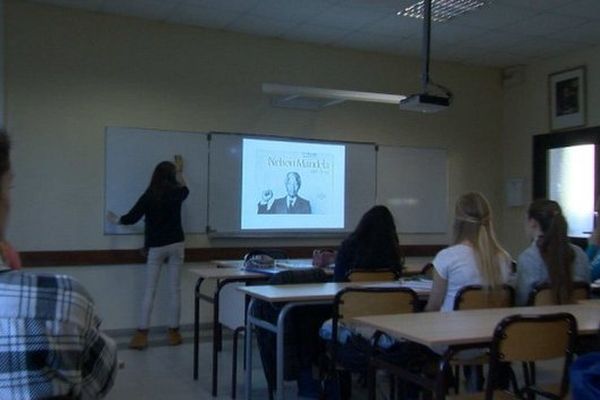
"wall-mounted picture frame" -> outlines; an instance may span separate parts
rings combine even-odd
[[[550,117],[550,126],[551,130],[560,130],[585,126],[586,122],[586,70],[584,66],[574,68],[557,72],[549,75],[548,81],[549,87]]]

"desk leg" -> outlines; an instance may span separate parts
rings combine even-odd
[[[200,292],[200,288],[205,278],[198,278],[195,288],[195,292],[194,307],[195,305],[194,314],[194,340],[193,379],[196,380],[198,379],[199,348],[199,310]]]
[[[221,349],[222,343],[222,327],[219,321],[220,297],[220,292],[225,285],[230,282],[227,281],[217,282],[217,286],[213,300],[213,337],[212,360],[212,396],[217,397],[218,373],[218,354]]]
[[[276,339],[276,387],[275,400],[284,400],[284,349],[285,327],[285,320],[289,311],[298,304],[294,303],[287,303],[281,310],[278,317]]]
[[[253,298],[250,302],[246,312],[246,321],[245,344],[246,371],[245,388],[245,400],[251,400],[252,382],[252,338],[253,334],[252,325],[252,320],[250,312],[255,301]]]

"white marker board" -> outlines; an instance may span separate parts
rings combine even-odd
[[[208,157],[208,135],[204,133],[197,133],[116,127],[107,127],[105,134],[105,160],[105,212],[109,210],[121,215],[127,213],[147,188],[156,165],[162,161],[173,161],[174,155],[182,155],[184,163],[184,176],[191,193],[182,205],[182,218],[184,233],[205,233],[207,224]],[[143,220],[133,226],[116,226],[105,220],[104,234],[139,234],[144,232]]]
[[[387,206],[394,215],[398,233],[446,233],[448,226],[448,180],[447,153],[444,149],[379,146],[377,157],[377,203]]]

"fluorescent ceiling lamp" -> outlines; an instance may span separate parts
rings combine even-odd
[[[493,0],[432,0],[432,20],[435,22],[443,22],[455,17],[479,8],[491,2]],[[407,7],[403,10],[398,12],[397,15],[423,19],[424,0],[420,0],[412,5]]]
[[[402,95],[333,89],[288,85],[272,83],[262,83],[262,92],[272,96],[272,105],[281,107],[296,108],[311,110],[317,110],[332,105],[341,103],[347,101],[356,101],[382,103],[398,105],[400,101],[408,96]]]

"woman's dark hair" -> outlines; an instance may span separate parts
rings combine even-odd
[[[538,223],[542,234],[537,241],[537,245],[548,270],[550,290],[553,298],[557,304],[569,303],[572,293],[572,272],[575,253],[571,247],[567,236],[568,226],[567,222],[562,213],[560,205],[556,202],[551,200],[544,199],[535,201],[530,206],[528,212],[528,218],[532,219]]]
[[[397,265],[402,265],[403,259],[400,247],[393,216],[387,207],[380,205],[373,207],[363,215],[354,232],[350,235],[349,240],[356,245],[356,264],[352,267],[368,267],[372,260],[382,259],[382,255],[390,255],[395,260]]]
[[[7,134],[4,130],[0,130],[0,176],[2,176],[11,169],[10,163],[10,140]]]
[[[172,162],[164,161],[158,164],[155,168],[147,191],[153,198],[160,200],[165,192],[177,186],[178,185],[176,177],[176,166]]]

